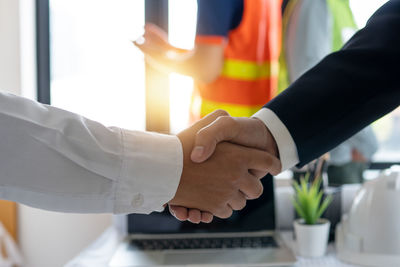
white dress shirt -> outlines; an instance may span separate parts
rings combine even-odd
[[[126,130],[115,127],[107,127],[76,114],[9,94],[0,93],[0,198],[20,202],[31,206],[55,211],[89,213],[146,213],[163,210],[163,205],[173,198],[181,177],[183,158],[182,145],[177,137],[152,133]]]
[[[286,127],[275,113],[271,110],[267,108],[263,108],[252,116],[262,120],[266,126],[269,130],[274,138],[277,145],[281,162],[282,167],[281,172],[287,170],[296,165],[299,161],[296,145],[290,133]]]

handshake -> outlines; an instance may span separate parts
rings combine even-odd
[[[276,176],[281,170],[281,164],[278,158],[278,150],[274,138],[261,120],[254,118],[232,118],[226,111],[218,110],[199,121],[189,128],[178,134],[183,150],[183,170],[177,191],[173,199],[168,202],[170,211],[176,218],[183,221],[188,220],[194,223],[211,222],[214,216],[221,218],[227,218],[231,216],[234,210],[242,210],[246,205],[246,201],[257,198],[264,192],[260,179],[269,173]]]

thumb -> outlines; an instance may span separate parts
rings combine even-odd
[[[217,144],[224,141],[229,141],[235,138],[235,137],[239,132],[239,125],[233,117],[227,116],[221,116],[197,132],[195,139],[194,147],[191,154],[191,160],[194,162],[199,163],[203,162],[209,158],[214,152]]]
[[[163,29],[152,23],[146,23],[144,27],[146,33],[148,33],[156,36],[161,40],[165,42],[168,42],[168,35]]]

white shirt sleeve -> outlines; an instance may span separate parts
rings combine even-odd
[[[146,213],[163,210],[163,205],[174,197],[182,173],[183,155],[181,144],[178,137],[145,132],[130,131],[114,127],[109,128],[73,113],[8,94],[0,93],[0,198],[19,202],[36,207],[55,211],[89,213]]]
[[[275,113],[271,110],[267,108],[263,108],[252,116],[262,120],[266,126],[269,130],[276,141],[282,166],[282,172],[296,165],[299,161],[296,145],[290,133],[286,127]]]

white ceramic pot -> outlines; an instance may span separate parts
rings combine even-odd
[[[299,256],[304,257],[321,257],[325,255],[328,242],[329,233],[330,227],[330,222],[325,219],[320,219],[318,224],[310,225],[304,224],[304,220],[300,219],[294,221],[294,225],[296,240],[297,249]]]

